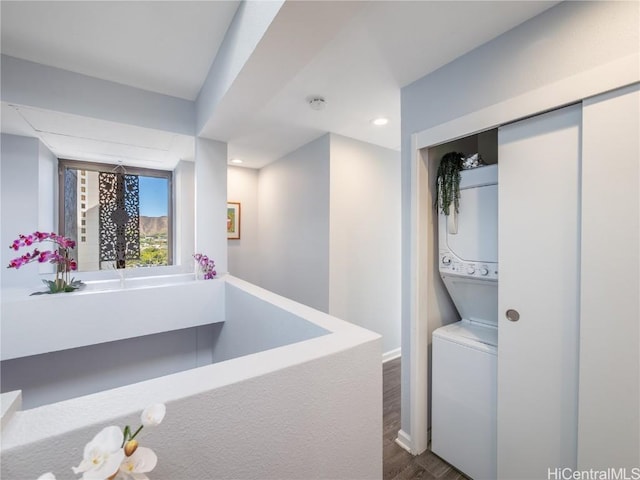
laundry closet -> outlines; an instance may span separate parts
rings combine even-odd
[[[418,266],[414,288],[415,328],[413,366],[427,364],[421,384],[426,392],[413,392],[412,401],[426,404],[426,415],[419,420],[430,429],[433,451],[475,478],[546,478],[549,469],[632,466],[640,445],[640,435],[628,422],[640,423],[637,365],[616,362],[638,358],[638,183],[640,83],[634,84],[528,117],[501,122],[498,126],[452,141],[428,143],[443,132],[430,132],[417,139],[414,170],[416,211],[414,223]],[[497,170],[497,265],[469,262],[458,265],[483,285],[495,286],[495,300],[490,288],[484,290],[451,288],[451,275],[443,274],[443,264],[451,261],[442,250],[442,229],[449,227],[434,210],[436,169],[443,154],[453,151],[481,154],[488,166],[477,170]],[[493,390],[493,453],[478,439],[481,459],[491,455],[493,464],[476,471],[455,453],[476,434],[479,428],[466,419],[458,433],[460,441],[445,438],[455,427],[456,408],[466,408],[470,415],[487,394],[473,398],[473,392],[439,387],[442,375],[438,346],[448,326],[478,312],[497,329],[497,341],[475,338],[495,353],[495,375],[479,382]],[[609,446],[597,440],[603,437],[620,439]],[[467,374],[479,365],[479,357],[473,357]],[[625,384],[629,389],[623,396],[613,393]],[[477,272],[486,267],[495,278]],[[481,305],[489,298],[492,309]],[[461,195],[460,210],[467,208]],[[482,373],[470,373],[473,378],[481,378]],[[464,436],[464,424],[471,430]],[[443,448],[443,438],[451,445]],[[452,378],[449,365],[446,377]],[[459,383],[468,386],[469,378]]]
[[[438,270],[444,286],[457,311],[456,322],[439,328],[432,333],[432,395],[431,450],[469,476],[475,478],[496,478],[497,381],[498,313],[498,196],[497,129],[438,146],[429,153],[438,165],[436,210],[437,217]],[[438,162],[439,152],[447,151]]]

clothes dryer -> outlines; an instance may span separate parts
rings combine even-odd
[[[460,191],[460,212],[456,213],[452,207],[449,216],[439,213],[439,269],[442,276],[459,276],[498,281],[498,165],[490,165],[461,172]]]
[[[497,164],[461,172],[460,195],[460,213],[456,214],[452,208],[449,216],[439,215],[439,270],[444,283],[461,317],[460,321],[434,330],[432,346],[432,451],[474,479],[495,479],[497,466],[497,356],[498,334],[497,326],[498,264],[498,209]]]

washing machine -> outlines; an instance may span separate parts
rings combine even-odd
[[[441,278],[462,320],[434,330],[432,342],[432,387],[431,448],[433,452],[473,479],[495,479],[497,474],[497,360],[498,330],[497,326],[498,266],[498,203],[497,164],[462,171],[460,187],[460,211],[457,215],[452,208],[449,216],[439,215],[439,267]]]

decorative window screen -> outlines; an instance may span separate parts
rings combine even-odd
[[[133,268],[172,265],[172,236],[173,228],[172,205],[172,172],[131,166],[127,167],[65,159],[59,159],[59,232],[76,240],[75,256],[79,271],[94,271],[117,268]]]
[[[117,268],[124,268],[127,260],[138,260],[140,256],[139,176],[121,173],[99,172],[99,213],[100,261],[115,261]]]

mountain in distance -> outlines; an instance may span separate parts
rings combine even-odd
[[[164,216],[156,217],[140,216],[140,236],[149,236],[154,235],[160,233],[167,233],[168,229],[168,217]]]

